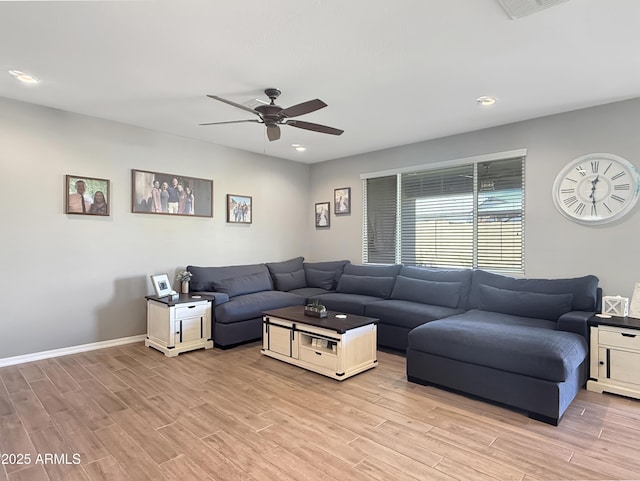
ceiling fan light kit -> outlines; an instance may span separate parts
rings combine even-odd
[[[215,125],[250,122],[265,124],[267,136],[270,142],[280,139],[281,134],[280,125],[286,125],[306,130],[333,135],[341,135],[343,130],[319,124],[297,120],[289,120],[293,117],[296,117],[310,113],[323,108],[328,105],[319,99],[310,100],[287,108],[283,108],[275,104],[275,100],[281,95],[281,90],[274,88],[268,88],[264,91],[271,103],[256,106],[254,109],[246,106],[215,95],[207,95],[207,97],[214,99],[253,114],[259,117],[259,119],[252,119],[231,121],[203,123],[199,125]]]

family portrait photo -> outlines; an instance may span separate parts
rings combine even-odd
[[[315,227],[330,227],[330,202],[323,202],[321,203],[315,203]]]
[[[189,177],[173,174],[132,170],[132,212],[141,213],[209,217],[213,217],[213,180]]]
[[[227,223],[244,223],[248,224],[252,223],[252,197],[246,196],[227,194]]]
[[[351,210],[351,187],[342,187],[334,190],[334,213],[337,215],[345,214],[349,214]]]
[[[65,213],[70,214],[109,216],[109,180],[95,178],[66,175],[65,180]]]

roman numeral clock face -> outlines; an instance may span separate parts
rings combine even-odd
[[[554,203],[560,212],[570,220],[583,224],[602,224],[616,220],[623,216],[633,208],[638,199],[640,191],[640,176],[634,166],[627,160],[613,154],[599,153],[586,155],[572,161],[558,174],[553,187],[553,197]]]

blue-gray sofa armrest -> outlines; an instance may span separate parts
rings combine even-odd
[[[571,311],[562,315],[558,320],[557,325],[557,329],[562,331],[573,332],[582,335],[588,342],[589,338],[589,327],[587,322],[595,313],[591,311]]]
[[[203,291],[201,292],[193,292],[190,294],[200,295],[207,298],[211,299],[214,308],[219,305],[228,302],[229,298],[228,294],[219,292],[209,291]]]

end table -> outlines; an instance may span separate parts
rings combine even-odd
[[[174,300],[169,296],[162,297],[152,296],[146,296],[147,304],[147,338],[145,342],[145,346],[154,348],[162,352],[169,357],[174,357],[183,352],[204,348],[209,349],[213,347],[213,342],[211,336],[211,299],[205,297],[188,294],[180,294],[179,298]]]
[[[590,379],[587,383],[587,390],[598,392],[607,392],[640,399],[640,319],[625,317],[600,317],[596,315],[589,318],[590,334]]]

